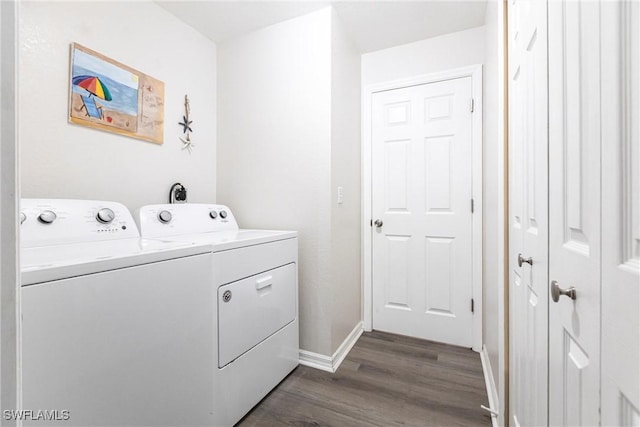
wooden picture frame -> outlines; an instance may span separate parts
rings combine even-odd
[[[69,92],[69,121],[72,123],[151,142],[163,145],[164,131],[164,83],[141,72],[76,43],[71,43]]]

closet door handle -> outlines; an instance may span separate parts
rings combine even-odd
[[[527,263],[530,265],[534,264],[533,263],[533,261],[531,257],[527,258],[524,258],[520,252],[518,255],[517,263],[518,262],[518,267],[522,267],[523,263]]]
[[[573,300],[576,300],[577,296],[577,292],[574,286],[564,289],[559,286],[557,281],[552,280],[550,289],[552,298],[554,302],[558,302],[561,295],[563,295],[568,297]]]

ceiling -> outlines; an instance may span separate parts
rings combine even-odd
[[[362,53],[369,52],[483,25],[487,0],[451,0],[377,1],[373,0],[345,1],[334,0],[330,1],[270,1],[169,0],[155,0],[159,5],[215,42],[219,43],[270,25],[312,12],[332,4],[344,25],[347,35]]]

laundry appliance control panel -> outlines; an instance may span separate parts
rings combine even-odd
[[[142,235],[148,238],[166,237],[166,236],[234,230],[238,230],[238,226],[233,214],[227,206],[214,204],[205,204],[187,203],[185,204],[168,204],[148,205],[141,208],[136,212],[135,217]]]
[[[128,209],[120,203],[108,201],[58,199],[21,199],[20,213],[21,241],[21,247],[30,247],[88,242],[127,238],[139,238],[139,233],[137,227]]]

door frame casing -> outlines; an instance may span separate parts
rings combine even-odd
[[[483,208],[482,181],[483,175],[482,164],[483,160],[482,85],[482,64],[468,66],[401,79],[367,85],[362,92],[362,163],[363,167],[362,186],[362,254],[363,319],[365,331],[371,331],[373,322],[372,240],[372,191],[372,98],[375,93],[466,77],[470,77],[472,84],[473,111],[472,118],[472,197],[474,201],[474,213],[472,217],[472,297],[474,301],[473,332],[473,350],[478,352],[482,351],[483,297],[482,272],[483,252]]]
[[[0,280],[2,284],[0,292],[0,400],[3,410],[22,410],[21,394],[21,348],[20,277],[19,222],[19,134],[18,118],[19,86],[18,60],[19,50],[19,24],[20,0],[0,0],[0,50],[3,60],[0,69],[0,170],[2,170],[2,180],[0,184],[0,215],[2,222],[0,229]],[[16,418],[0,420],[1,426],[15,426],[21,424]]]

